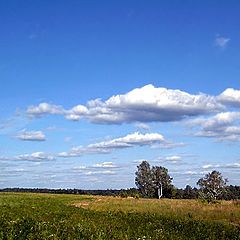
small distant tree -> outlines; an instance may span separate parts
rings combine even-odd
[[[151,168],[149,163],[147,161],[143,161],[137,168],[135,181],[136,185],[139,189],[143,196],[150,197],[154,197],[158,196],[160,198],[162,195],[169,196],[170,189],[172,188],[171,182],[172,178],[169,176],[168,171],[166,168],[159,166],[154,166]]]
[[[220,172],[219,172],[215,170],[210,173],[206,174],[205,177],[199,179],[197,183],[198,186],[200,186],[202,197],[209,201],[215,200],[221,195],[225,188],[228,180],[223,178]]]

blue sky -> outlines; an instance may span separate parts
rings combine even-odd
[[[161,165],[168,168],[176,186],[183,187],[187,184],[194,186],[197,180],[206,173],[215,169],[220,171],[228,179],[230,184],[240,184],[240,158],[239,153],[240,131],[240,41],[239,18],[240,4],[237,0],[225,1],[138,1],[21,1],[13,0],[0,2],[0,81],[1,85],[0,106],[0,187],[90,188],[95,189],[133,187],[136,167],[142,160],[147,160],[153,165]]]

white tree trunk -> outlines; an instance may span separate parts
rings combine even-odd
[[[158,189],[158,198],[160,199],[161,198],[163,194],[162,193],[162,184],[160,184],[160,187]]]

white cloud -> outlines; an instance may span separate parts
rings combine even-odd
[[[89,145],[85,147],[81,146],[72,148],[69,152],[65,152],[59,153],[60,158],[61,157],[75,157],[80,156],[86,154],[99,154],[110,153],[115,150],[119,149],[130,148],[137,146],[151,146],[155,144],[159,144],[163,146],[168,143],[161,134],[155,133],[151,133],[141,134],[137,132],[134,133],[130,134],[129,134],[123,137],[118,138],[97,143],[93,144],[89,144]]]
[[[216,115],[212,117],[208,118],[202,118],[193,120],[190,124],[194,125],[195,126],[201,130],[196,134],[196,136],[207,137],[212,137],[218,139],[216,140],[225,141],[239,141],[240,139],[240,127],[239,123],[240,119],[240,112],[222,112],[224,113],[219,113]]]
[[[223,168],[227,168],[236,169],[240,168],[240,163],[236,163],[238,162],[234,163],[222,164],[218,164],[212,165],[214,164],[208,164],[201,167],[204,169],[208,169]]]
[[[157,162],[169,162],[176,163],[182,161],[182,156],[178,155],[171,155],[169,156],[161,156],[157,158],[154,160],[152,161]]]
[[[226,163],[225,168],[239,168],[240,170],[240,163],[231,163],[233,164],[229,163],[231,164],[227,164]]]
[[[166,157],[166,161],[180,161],[181,160],[181,156],[174,155],[172,156],[168,156]]]
[[[137,123],[136,122],[135,126],[140,129],[146,130],[150,130],[150,126],[145,123],[139,123],[141,122]]]
[[[229,38],[218,36],[217,38],[216,36],[215,43],[215,44],[217,47],[224,48],[227,46],[230,40],[230,38]]]
[[[179,164],[182,164],[182,156],[178,155],[171,155],[169,156],[161,156],[157,158],[154,160],[152,161],[158,163],[160,162],[161,163]]]
[[[117,173],[113,170],[115,169],[119,169],[123,167],[117,165],[112,162],[104,162],[100,163],[94,164],[90,166],[82,166],[74,167],[73,170],[84,175],[113,175]]]
[[[109,170],[106,170],[102,171],[89,171],[84,174],[86,175],[115,175],[116,173],[116,172]]]
[[[65,114],[65,111],[63,107],[61,106],[45,103],[41,103],[37,106],[32,106],[28,107],[27,112],[29,115],[30,116],[37,116],[35,117],[41,116],[45,114],[55,114],[53,115],[60,114]]]
[[[38,162],[45,161],[50,161],[55,159],[54,157],[50,155],[43,152],[35,152],[31,154],[25,154],[17,156],[14,158],[15,160],[30,161]]]
[[[22,130],[24,131],[19,132],[16,137],[17,139],[25,141],[45,141],[46,139],[46,138],[43,132],[41,131],[28,131]]]
[[[81,118],[88,114],[88,110],[87,107],[86,107],[82,105],[78,105],[74,107],[70,110],[66,111],[66,116],[65,114],[66,119],[76,121],[80,120]]]
[[[205,169],[213,168],[213,165],[211,164],[206,164],[208,165],[203,165],[202,168]]]
[[[172,155],[168,156],[160,156],[154,159],[150,160],[142,159],[135,160],[132,162],[137,163],[141,163],[143,161],[148,161],[154,163],[166,163],[164,162],[173,163],[179,163],[183,161],[181,160],[183,160],[181,155]]]
[[[155,86],[150,84],[141,88],[137,88],[125,94],[113,96],[105,101],[98,99],[89,101],[86,106],[82,105],[78,105],[66,111],[62,106],[53,105],[45,103],[42,103],[37,106],[32,106],[27,109],[27,113],[31,116],[40,116],[46,114],[57,114],[64,115],[66,119],[77,121],[84,117],[93,123],[111,124],[119,124],[128,122],[142,122],[142,123],[158,121],[160,122],[177,121],[189,116],[196,116],[218,111],[224,107],[213,97],[202,93],[195,95],[190,94],[184,91],[153,87]]]
[[[231,88],[227,88],[226,90],[221,93],[218,97],[218,99],[221,103],[235,107],[240,107],[240,90],[238,90]]]
[[[102,163],[98,163],[93,165],[94,168],[115,168],[119,167],[112,162],[104,162]]]
[[[178,147],[183,147],[187,146],[187,144],[182,142],[178,142],[174,143],[176,142],[165,141],[164,144],[159,144],[157,143],[152,145],[151,148],[155,149],[158,148],[166,149],[170,149]]]
[[[198,175],[201,174],[196,171],[189,170],[182,173],[185,175]]]
[[[110,98],[105,102],[101,102],[97,101],[90,110],[94,110],[95,114],[90,119],[91,121],[96,122],[105,123],[109,121],[113,123],[132,122],[138,121],[141,122],[164,121],[172,121],[179,120],[187,116],[193,116],[214,111],[220,107],[213,97],[202,94],[196,95],[192,95],[182,91],[163,88],[157,88],[152,85],[147,85],[141,88],[137,88],[123,95],[117,95]]]
[[[144,161],[150,161],[146,159],[136,159],[132,161],[134,162],[132,163],[136,163],[139,164],[143,162]]]

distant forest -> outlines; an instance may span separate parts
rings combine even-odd
[[[132,197],[137,198],[142,197],[141,193],[140,192],[137,188],[121,189],[92,190],[72,189],[59,189],[37,188],[3,188],[5,189],[0,189],[0,192],[18,192],[41,193],[64,194],[69,194],[92,195],[113,196],[128,197]],[[184,189],[180,189],[175,187],[168,194],[164,195],[164,198],[181,199],[196,199],[200,197],[200,190],[196,188],[192,188],[191,186],[187,185]],[[217,198],[220,200],[235,200],[240,199],[240,186],[236,186],[231,185],[227,186],[226,186],[225,190],[222,194],[222,195]]]

